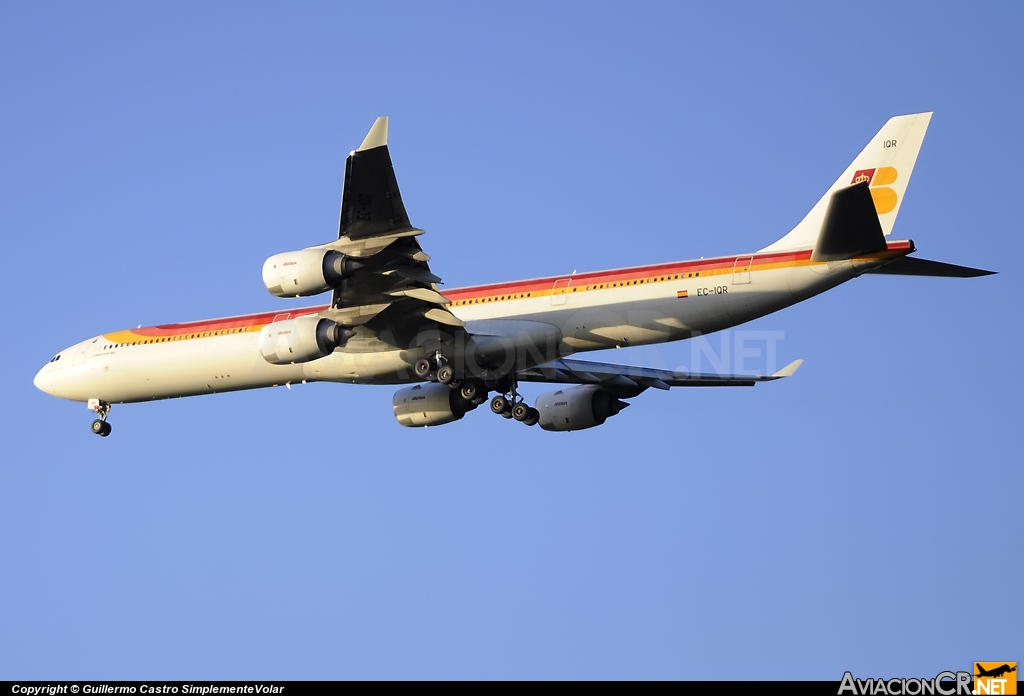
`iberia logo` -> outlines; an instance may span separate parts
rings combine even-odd
[[[1005,695],[1017,694],[1017,662],[974,662],[974,688],[973,693],[979,695],[988,695],[992,694]]]
[[[894,190],[887,185],[897,182],[898,173],[894,167],[880,167],[873,169],[864,169],[855,171],[851,184],[867,182],[878,214],[888,213],[895,209],[899,197]]]
[[[851,183],[855,184],[857,183],[866,182],[870,185],[871,181],[876,170],[874,169],[868,169],[866,170],[859,170],[855,172]]]

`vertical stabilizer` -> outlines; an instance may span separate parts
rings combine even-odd
[[[927,129],[932,112],[893,117],[886,123],[800,223],[789,234],[761,251],[776,251],[814,247],[826,217],[826,212],[833,195],[838,191],[860,182],[867,182],[884,235],[888,236],[891,232]]]

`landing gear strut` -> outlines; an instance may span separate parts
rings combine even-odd
[[[107,437],[111,432],[111,426],[106,420],[111,408],[111,404],[95,399],[88,400],[88,408],[97,414],[99,418],[93,421],[91,425],[92,432],[103,437]]]

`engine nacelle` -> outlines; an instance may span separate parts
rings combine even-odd
[[[476,405],[462,398],[458,390],[443,384],[430,383],[401,389],[393,396],[393,410],[396,418],[401,425],[408,427],[416,427],[442,425],[461,419],[467,412],[474,409]]]
[[[603,424],[607,418],[615,415],[630,404],[619,399],[595,385],[582,385],[543,394],[536,400],[536,407],[540,414],[539,424],[542,429],[550,431],[574,431],[593,427]]]
[[[337,287],[361,265],[361,263],[337,251],[319,248],[309,248],[304,250],[281,253],[270,257],[264,263],[262,273],[264,283],[269,292],[278,297],[301,297],[319,294]]]
[[[273,364],[281,365],[306,362],[330,355],[337,347],[344,344],[353,333],[333,321],[315,316],[303,316],[295,319],[273,322],[262,328],[259,337],[259,348],[264,359]]]

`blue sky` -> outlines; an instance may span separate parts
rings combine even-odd
[[[839,678],[847,668],[859,676],[929,676],[979,660],[1023,659],[1021,483],[1021,227],[1021,4],[529,4],[11,3],[0,4],[0,207],[6,276],[0,528],[0,678],[355,678],[360,677]],[[601,428],[566,435],[531,430],[477,410],[458,423],[430,430],[402,429],[391,416],[391,388],[319,384],[113,408],[111,438],[91,436],[87,409],[35,391],[31,376],[59,349],[107,330],[286,307],[262,289],[260,265],[271,254],[331,240],[335,236],[344,160],[379,114],[391,116],[391,151],[409,214],[448,287],[757,250],[790,230],[890,115],[934,110],[935,114],[893,236],[914,239],[922,256],[1001,271],[979,280],[868,277],[742,328],[782,334],[778,360],[807,359],[796,378],[751,389],[650,392]],[[692,346],[682,343],[597,357],[689,367]]]

